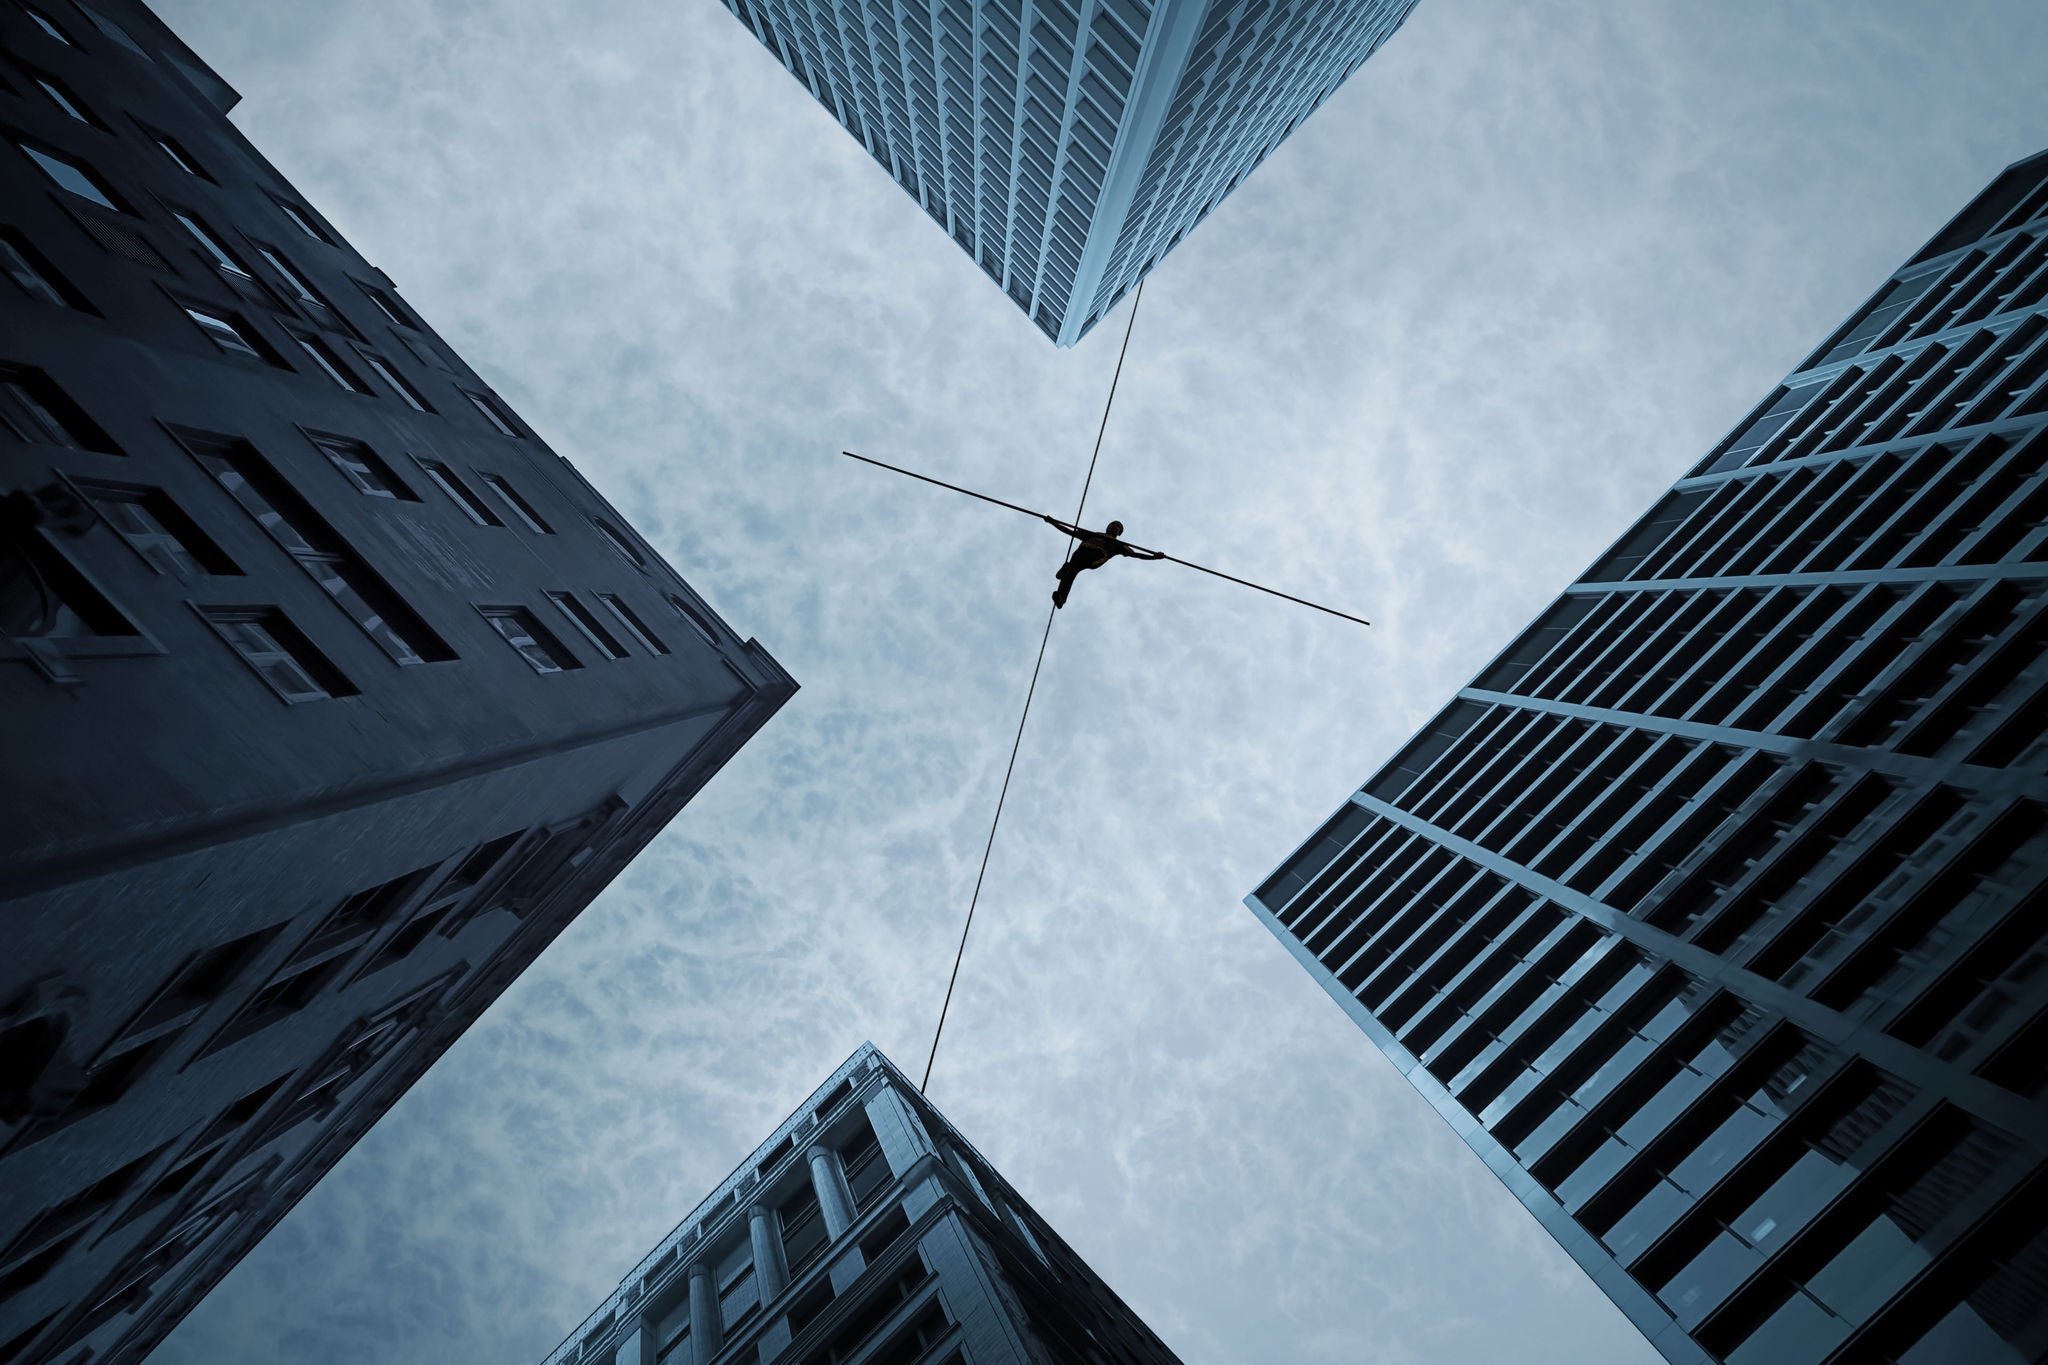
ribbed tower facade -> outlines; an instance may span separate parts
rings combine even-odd
[[[723,0],[727,6],[1047,336],[1063,347],[1077,341],[1402,24],[1416,0],[811,0]]]
[[[2011,167],[1919,252],[1247,900],[1257,915],[1671,1362],[2026,1365],[2048,1353],[2048,228],[2048,152]]]
[[[1178,1365],[1178,1359],[873,1044],[864,1044],[620,1281],[619,1288],[546,1358],[545,1365],[1092,1365]]]
[[[735,635],[606,501],[530,429],[226,118],[236,94],[150,12],[130,0],[0,5],[0,643],[0,1362],[138,1361],[775,712],[795,685],[760,645]]]

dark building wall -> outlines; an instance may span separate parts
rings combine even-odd
[[[1177,1358],[883,1055],[866,1043],[621,1281],[619,1288],[547,1358],[546,1365],[913,1365],[1175,1365]]]
[[[176,1321],[679,809],[795,689],[764,649],[739,639],[584,480],[531,431],[225,119],[235,95],[139,4],[0,4],[0,532],[0,908],[8,927],[0,992],[0,1360],[135,1360]],[[509,609],[538,643],[517,649],[483,611]]]
[[[2048,152],[2013,166],[1899,271],[1250,898],[1247,903],[1671,1361],[2029,1361],[2048,1345],[2048,565]]]

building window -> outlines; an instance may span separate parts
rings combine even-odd
[[[273,200],[285,217],[307,236],[324,244],[331,244],[331,240],[327,235],[313,220],[309,212],[290,202],[282,199]]]
[[[274,607],[207,607],[198,609],[217,633],[283,701],[293,704],[354,695],[359,691]]]
[[[54,185],[115,212],[130,212],[113,190],[93,171],[81,164],[61,155],[24,144],[16,144]]]
[[[839,1149],[847,1182],[857,1213],[865,1211],[892,1185],[894,1177],[871,1124],[863,1112],[855,1117],[856,1133]]]
[[[545,594],[607,660],[614,660],[625,657],[627,652],[621,643],[604,626],[594,613],[571,593],[564,591],[550,591]]]
[[[322,338],[295,328],[287,328],[294,339],[323,375],[338,387],[353,393],[369,394],[368,386],[345,363],[331,346]]]
[[[258,252],[278,276],[285,281],[294,295],[301,301],[326,309],[326,302],[291,264],[275,249],[259,245]]]
[[[212,180],[180,142],[168,135],[144,125],[144,133],[165,155],[175,165],[184,172],[200,179]]]
[[[16,538],[14,562],[0,564],[13,578],[8,599],[0,607],[0,634],[17,641],[64,641],[65,652],[89,654],[158,652],[134,624],[47,536],[31,531]]]
[[[504,523],[496,514],[451,467],[439,461],[419,459],[418,462],[432,481],[478,525],[503,527]]]
[[[184,311],[199,329],[223,352],[282,367],[281,363],[244,317],[202,305],[183,304]]]
[[[828,1246],[829,1239],[813,1184],[806,1176],[787,1200],[779,1207],[778,1216],[788,1273],[793,1281]],[[792,1331],[801,1329],[793,1324]]]
[[[104,130],[105,125],[93,117],[61,81],[43,72],[29,69],[27,74],[52,102],[71,118],[92,127]]]
[[[173,216],[201,248],[204,255],[221,271],[242,278],[251,278],[251,271],[225,247],[217,237],[194,217],[182,211],[174,211]]]
[[[615,551],[636,568],[643,570],[647,568],[646,559],[637,546],[616,526],[605,520],[593,517],[592,522]]]
[[[358,281],[358,286],[375,307],[395,326],[409,330],[417,330],[416,324],[409,317],[393,295],[372,285]]]
[[[614,594],[599,592],[597,596],[633,637],[652,654],[665,655],[670,653],[669,648],[646,625],[621,598]]]
[[[361,560],[288,482],[278,475],[246,442],[186,432],[182,438],[200,461],[228,491],[394,661],[401,665],[448,661],[457,657],[414,610]]]
[[[72,0],[77,8],[84,13],[101,32],[138,56],[151,61],[150,55],[123,27],[82,0]]]
[[[676,594],[667,594],[667,600],[678,616],[708,644],[718,646],[718,637],[708,618],[684,598]]]
[[[33,22],[49,37],[66,46],[76,47],[75,43],[69,36],[55,21],[42,11],[32,6],[24,4],[22,8]]]
[[[309,433],[309,438],[361,493],[370,496],[409,501],[419,500],[390,467],[366,443],[348,438],[320,433]]]
[[[122,452],[43,372],[28,367],[0,364],[0,428],[24,442],[52,444],[116,455]]]
[[[368,351],[361,351],[365,363],[415,411],[433,412],[431,407],[417,389],[395,371],[383,357]]]
[[[80,480],[76,484],[112,529],[158,572],[188,579],[212,575],[239,575],[242,571],[161,488]]]
[[[492,473],[480,473],[481,479],[499,498],[520,522],[537,534],[553,534],[552,529],[539,514],[510,483],[504,476]]]
[[[501,434],[510,437],[518,437],[519,433],[512,424],[509,418],[498,406],[494,400],[484,395],[464,390],[465,394],[471,402],[490,425]]]
[[[522,607],[479,607],[480,612],[502,638],[522,656],[536,672],[547,674],[577,669],[582,666],[555,637],[542,626],[531,611]]]
[[[0,227],[0,270],[23,292],[41,301],[86,312],[94,312],[70,284],[24,236],[12,228]]]

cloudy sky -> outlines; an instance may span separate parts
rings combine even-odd
[[[1121,563],[1083,581],[1057,623],[931,1095],[1187,1362],[1649,1362],[1647,1346],[1240,904],[1240,897],[1999,167],[2048,144],[2048,9],[2035,0],[1828,4],[1812,0],[1425,0],[1404,28],[1153,274],[1088,506],[1144,542],[1370,615],[1367,631],[1168,566]],[[767,643],[805,690],[161,1348],[158,1362],[536,1362],[862,1038],[921,1068],[1063,544],[1047,527],[838,459],[844,446],[1069,515],[1110,380],[1123,311],[1074,351],[1057,352],[714,0],[165,1],[165,16],[244,93],[240,126],[558,450],[580,465],[739,629]]]

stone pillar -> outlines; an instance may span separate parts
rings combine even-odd
[[[694,1365],[709,1365],[723,1346],[722,1326],[710,1264],[699,1262],[691,1266],[688,1272],[692,1351]]]
[[[824,1146],[813,1146],[808,1153],[814,1187],[828,1236],[836,1240],[853,1222],[853,1204],[838,1153]]]
[[[760,1300],[764,1308],[787,1287],[789,1279],[778,1221],[772,1210],[756,1203],[748,1212],[751,1245]]]

